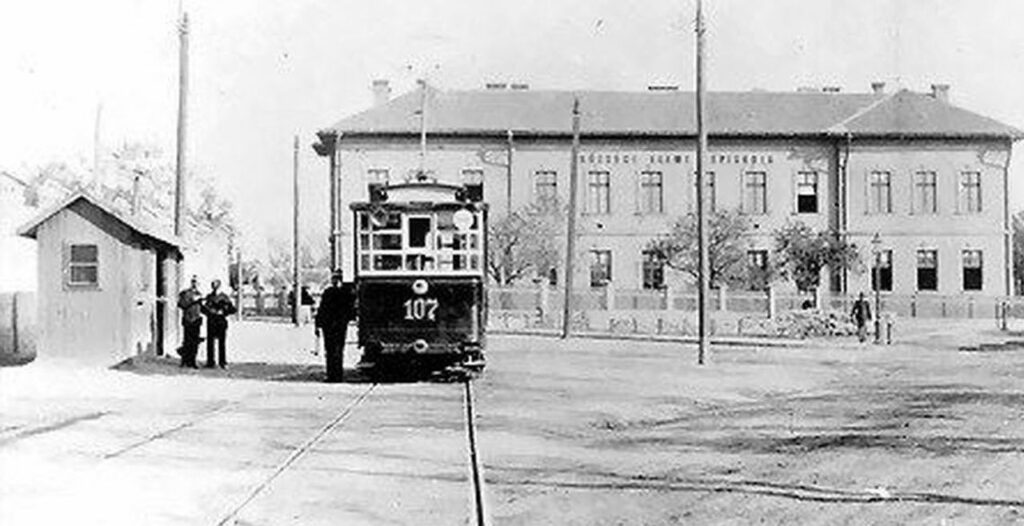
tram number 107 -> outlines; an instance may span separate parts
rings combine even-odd
[[[421,321],[423,320],[436,321],[436,312],[438,305],[438,300],[434,298],[416,298],[407,300],[403,303],[405,310],[405,320],[414,321]]]

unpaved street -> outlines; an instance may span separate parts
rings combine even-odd
[[[939,341],[882,348],[845,343],[796,348],[716,348],[708,366],[695,366],[693,347],[667,343],[548,339],[492,336],[488,369],[475,386],[480,441],[492,524],[897,524],[993,524],[1017,522],[1024,511],[1024,351],[1008,348],[966,353]],[[0,524],[18,524],[231,524],[467,524],[471,513],[461,386],[454,383],[323,385],[309,365],[289,369],[240,365],[227,377],[185,373],[158,364],[135,371],[96,370],[42,362],[23,368],[0,369]]]

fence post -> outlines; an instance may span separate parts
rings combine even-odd
[[[614,310],[615,294],[613,285],[611,281],[608,281],[605,285],[605,306],[608,311]]]
[[[543,323],[545,322],[548,316],[550,299],[550,294],[548,285],[543,279],[538,282],[539,286],[539,306],[541,321]]]
[[[669,286],[665,286],[663,289],[664,310],[669,311],[673,310],[673,301],[672,288]]]
[[[917,314],[917,306],[916,299],[917,301],[917,297],[916,295],[911,297],[910,308],[910,313],[912,318],[916,318]]]
[[[727,311],[727,285],[723,283],[719,285],[718,292],[719,306],[718,310],[723,312]]]
[[[776,294],[775,289],[773,285],[769,284],[767,291],[767,301],[768,319],[775,319],[777,314],[776,307]]]
[[[969,319],[973,319],[974,306],[974,302],[973,298],[970,298],[968,304],[968,317]]]
[[[999,303],[1000,310],[1001,324],[1001,331],[1008,331],[1008,315],[1009,303],[1005,300]]]
[[[941,313],[942,318],[946,318],[947,316],[947,306],[945,298],[943,298],[941,304]]]

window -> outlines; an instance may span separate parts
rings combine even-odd
[[[537,202],[540,203],[549,202],[557,198],[557,172],[553,171],[536,171],[534,181],[534,195]]]
[[[589,173],[588,184],[588,201],[587,212],[593,214],[608,214],[610,211],[610,197],[609,192],[610,188],[609,177],[609,172],[605,171],[595,171]]]
[[[656,253],[652,251],[642,251],[642,281],[644,289],[660,289],[664,288],[664,264],[660,259],[656,257]]]
[[[872,276],[871,274],[872,290],[888,291],[892,291],[892,250],[881,250],[873,254]]]
[[[817,172],[802,172],[798,174],[797,185],[797,213],[818,213],[818,176]]]
[[[917,291],[937,291],[937,250],[917,250]]]
[[[869,178],[868,199],[868,214],[886,214],[891,213],[892,209],[891,190],[891,173],[882,171],[870,172]]]
[[[91,244],[72,244],[69,248],[68,284],[75,286],[98,286],[98,249],[97,245]]]
[[[982,211],[980,172],[964,172],[960,174],[960,189],[961,211],[967,213],[977,213]]]
[[[388,169],[377,168],[367,169],[367,179],[369,183],[375,183],[386,184],[390,182],[390,177]]]
[[[983,265],[982,256],[982,251],[978,250],[964,250],[962,253],[963,267],[963,290],[967,291],[972,290],[982,290]]]
[[[916,213],[927,214],[933,214],[937,212],[936,197],[936,172],[926,171],[915,173],[915,199],[914,208]]]
[[[715,176],[715,172],[705,172],[705,182],[706,190],[705,197],[707,200],[707,208],[709,212],[714,212],[716,208]],[[696,175],[696,171],[693,175],[694,180],[693,185],[692,206],[692,210],[695,214],[697,210],[697,199],[696,192],[697,188]]]
[[[749,288],[752,290],[763,290],[767,288],[768,284],[768,250],[749,250],[747,253],[747,259],[750,272]]]
[[[746,172],[744,175],[743,204],[743,212],[750,214],[763,214],[767,213],[766,195],[766,176],[765,172]]]
[[[601,287],[606,285],[612,279],[611,270],[611,251],[607,250],[592,250],[591,254],[590,277],[591,287]]]
[[[483,169],[477,168],[467,168],[462,170],[461,175],[462,183],[465,187],[470,201],[482,201],[483,197],[484,173]]]
[[[662,173],[657,171],[645,171],[640,173],[640,212],[643,214],[659,214],[663,212],[663,196]]]
[[[359,270],[362,274],[415,272],[477,274],[482,272],[483,250],[481,232],[481,212],[469,212],[468,221],[459,228],[457,214],[467,214],[467,210],[439,210],[407,215],[378,208],[374,210],[360,211],[358,215],[358,243],[357,247]]]

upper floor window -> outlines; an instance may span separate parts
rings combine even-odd
[[[663,212],[663,196],[662,173],[657,171],[645,171],[640,173],[640,212],[643,214],[659,214]]]
[[[744,176],[742,209],[745,213],[752,214],[763,214],[767,213],[766,193],[766,172],[747,172],[742,175]]]
[[[98,246],[94,244],[71,244],[69,248],[67,283],[73,286],[98,286],[98,269],[99,265],[98,256]]]
[[[707,201],[707,210],[713,213],[716,209],[716,197],[715,172],[707,171],[704,176],[705,190],[706,190],[704,196]],[[691,201],[692,205],[692,211],[696,214],[697,208],[697,192],[696,171],[693,175],[692,197]]]
[[[604,286],[612,280],[611,250],[591,250],[590,278],[590,283],[592,287],[599,287]]]
[[[553,200],[557,198],[557,172],[553,171],[536,171],[534,181],[534,195],[537,202],[544,202]]]
[[[917,290],[922,291],[937,291],[937,269],[938,259],[936,250],[917,250]]]
[[[967,213],[977,213],[982,211],[982,201],[980,172],[973,171],[969,172],[962,172],[960,175],[960,191],[961,211]]]
[[[868,199],[868,213],[873,214],[887,214],[892,212],[891,176],[890,172],[882,171],[874,171],[869,174]]]
[[[874,254],[871,279],[872,283],[872,290],[892,291],[892,271],[893,263],[891,250],[880,250]]]
[[[962,273],[963,290],[982,290],[983,284],[983,263],[981,250],[962,250]]]
[[[797,182],[797,213],[818,213],[818,172],[799,172]]]
[[[936,174],[932,171],[922,171],[915,174],[914,188],[915,192],[913,207],[915,213],[928,214],[933,214],[937,212],[936,195]]]
[[[642,283],[644,289],[660,289],[664,287],[664,263],[651,251],[643,251],[642,256]]]
[[[609,172],[605,171],[591,171],[588,176],[588,189],[587,212],[594,214],[608,214],[610,211],[610,189]]]

